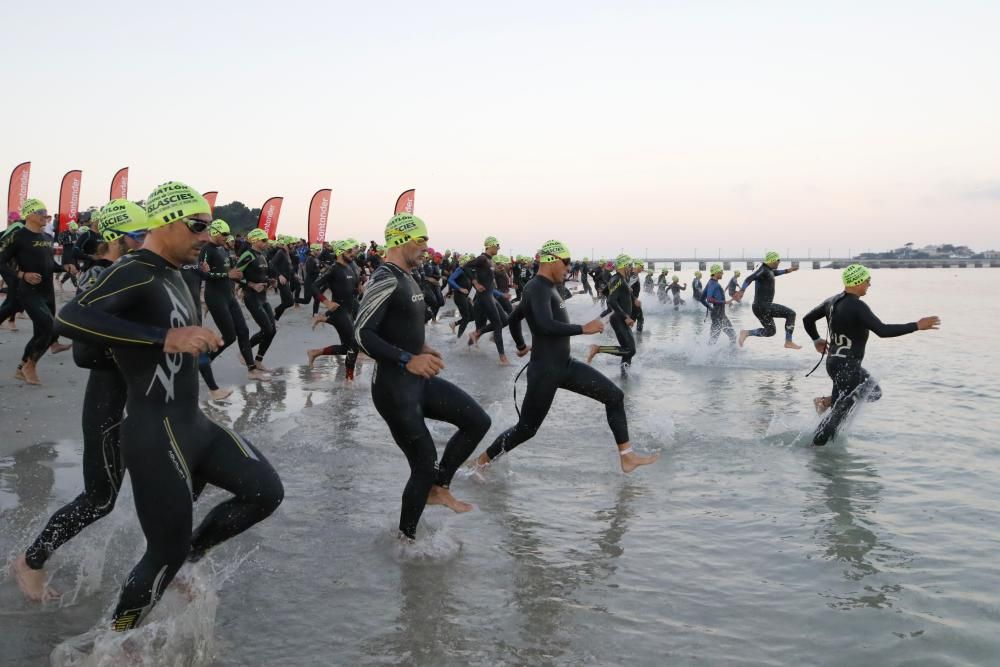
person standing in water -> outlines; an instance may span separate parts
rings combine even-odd
[[[726,300],[720,281],[723,275],[723,267],[719,264],[713,264],[710,268],[710,278],[703,293],[703,303],[708,307],[711,318],[710,337],[710,344],[715,344],[720,334],[724,332],[730,339],[731,343],[736,343],[736,334],[725,312],[725,306],[731,302]]]
[[[852,264],[842,271],[843,292],[828,299],[811,310],[803,319],[803,325],[818,352],[827,355],[826,369],[833,383],[832,396],[815,399],[814,404],[819,412],[829,411],[816,430],[813,441],[814,446],[823,446],[832,438],[859,401],[876,401],[882,396],[881,389],[862,364],[870,331],[882,338],[902,336],[913,332],[940,328],[940,318],[932,315],[906,324],[884,324],[861,299],[866,295],[871,285],[871,272],[861,264]],[[828,331],[826,341],[820,337],[815,322],[826,318]]]
[[[563,299],[557,289],[564,281],[571,259],[569,248],[555,239],[543,244],[539,258],[540,266],[538,274],[526,285],[522,300],[510,318],[511,333],[521,357],[530,351],[531,357],[527,369],[527,391],[519,413],[518,423],[501,434],[477,460],[477,467],[484,467],[535,435],[548,413],[558,389],[565,389],[599,401],[605,405],[607,420],[616,441],[622,470],[627,474],[640,466],[654,463],[660,455],[642,456],[635,453],[630,443],[624,403],[624,393],[605,376],[592,367],[573,359],[570,354],[570,336],[602,333],[604,326],[599,318],[582,325],[570,324]],[[520,319],[526,319],[532,334],[532,347],[525,346],[520,326]]]
[[[680,296],[680,292],[687,289],[687,284],[680,285],[678,274],[671,277],[671,282],[664,288],[672,295],[672,299],[674,310],[679,310],[679,306],[684,304],[686,302]]]
[[[355,323],[355,336],[362,350],[376,361],[377,367],[372,379],[371,392],[376,409],[388,425],[391,435],[409,462],[410,475],[403,492],[399,526],[400,539],[414,541],[418,524],[426,505],[440,504],[460,513],[470,511],[472,506],[455,498],[449,489],[454,474],[473,452],[492,424],[489,416],[464,390],[437,376],[445,366],[440,354],[425,343],[424,294],[410,274],[420,263],[427,246],[428,234],[426,224],[419,218],[406,213],[393,216],[385,228],[386,261],[373,273],[363,296]],[[459,427],[450,439],[439,464],[434,441],[424,419],[443,421]]]
[[[796,316],[792,309],[774,302],[775,289],[774,278],[783,275],[797,271],[797,267],[786,269],[777,269],[781,256],[775,251],[770,251],[765,254],[764,262],[750,275],[745,279],[740,289],[733,297],[737,302],[741,301],[748,286],[752,283],[757,283],[752,307],[752,311],[763,326],[757,329],[740,331],[738,341],[741,348],[748,337],[773,337],[777,330],[774,322],[774,318],[785,319],[785,348],[798,350],[802,347],[792,341]]]

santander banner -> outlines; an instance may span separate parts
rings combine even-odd
[[[128,185],[128,180],[129,168],[125,167],[117,171],[112,180],[110,190],[109,200],[122,199],[127,199]]]
[[[398,198],[394,210],[394,214],[407,213],[412,214],[414,209],[415,189],[410,189],[403,192]]]
[[[272,197],[265,202],[261,209],[258,225],[258,228],[263,229],[267,234],[269,239],[275,239],[281,207],[283,201],[283,197]]]
[[[28,194],[28,189],[31,162],[25,162],[16,166],[12,172],[9,185],[7,210],[10,212],[15,212],[19,213]]]
[[[56,233],[66,230],[70,222],[77,222],[82,178],[82,170],[71,170],[64,175],[60,188],[59,209],[59,226]]]
[[[211,191],[203,193],[203,197],[207,200],[213,212],[216,204],[216,200],[218,195],[218,191]]]
[[[321,189],[314,194],[310,204],[308,218],[308,241],[310,244],[317,243],[321,243],[325,241],[327,223],[332,193],[332,189]]]

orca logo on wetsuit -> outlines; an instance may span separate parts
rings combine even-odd
[[[169,403],[174,397],[174,382],[176,374],[183,367],[183,353],[164,353],[163,357],[164,365],[157,364],[153,378],[146,393],[148,397],[157,379],[163,387],[166,395],[165,402]],[[190,311],[182,296],[167,282],[162,282],[169,297],[173,308],[170,314],[170,328],[188,326],[190,322]]]
[[[411,296],[411,302],[425,301],[424,300],[424,295],[423,293],[419,293]]]

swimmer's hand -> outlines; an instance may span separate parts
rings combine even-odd
[[[599,317],[583,325],[582,329],[582,333],[586,335],[598,334],[604,332],[604,323]]]
[[[413,374],[429,379],[437,375],[444,367],[444,363],[440,358],[430,354],[421,354],[412,357],[406,365],[406,370]]]
[[[223,343],[221,336],[216,332],[201,326],[189,326],[169,329],[165,338],[163,347],[165,352],[169,354],[189,354],[194,356],[219,349]]]
[[[940,318],[936,316],[929,316],[920,319],[917,324],[919,330],[939,329],[940,323]]]
[[[824,354],[827,352],[827,341],[823,340],[813,342],[814,346],[817,352]]]

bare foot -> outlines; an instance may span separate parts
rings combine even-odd
[[[739,334],[738,343],[740,347],[743,347],[746,340],[749,335],[749,330],[741,330]]]
[[[58,342],[51,344],[49,350],[51,354],[57,354],[71,349],[73,345],[59,343]]]
[[[623,449],[619,449],[621,461],[621,468],[624,473],[630,473],[640,466],[652,464],[660,458],[660,454],[658,453],[648,456],[641,456],[635,453],[630,446],[626,442]]]
[[[40,386],[42,384],[36,372],[36,367],[34,363],[27,363],[22,366],[21,371],[24,380],[27,384]]]
[[[436,485],[434,485],[428,495],[427,502],[428,505],[442,505],[447,507],[457,513],[465,513],[474,509],[473,505],[456,499],[447,488]]]
[[[34,570],[28,566],[24,555],[22,554],[10,565],[10,570],[17,582],[20,589],[26,598],[32,601],[41,602],[53,599],[58,597],[58,593],[46,584],[47,577],[45,570]]]
[[[818,397],[814,399],[814,406],[817,414],[821,414],[831,407],[832,401],[832,397]]]
[[[315,328],[326,321],[326,316],[317,314],[312,317],[312,329],[315,330]]]
[[[272,370],[267,368],[263,365],[261,360],[255,360],[255,363],[256,369],[264,373],[270,373],[271,371]]]
[[[24,381],[25,377],[23,373],[22,366],[18,366],[15,372],[15,379],[21,380]]]
[[[355,368],[345,368],[345,382],[348,384],[352,384],[355,378]]]
[[[220,388],[213,390],[209,391],[212,400],[218,401],[223,400],[229,397],[233,392],[233,388],[229,387],[224,388]]]
[[[452,334],[455,334],[457,325],[457,322],[453,321],[454,322],[449,323],[449,326]]]
[[[801,349],[801,346],[797,344],[792,341],[786,341],[784,345],[785,348],[790,349],[798,350]]]
[[[477,330],[470,333],[468,339],[468,346],[476,345],[478,348],[478,342],[480,335]]]
[[[322,349],[307,349],[308,367],[312,368],[316,359],[320,356],[322,356]]]
[[[258,369],[255,369],[248,372],[248,379],[255,381],[269,381],[270,377],[266,374]]]
[[[590,364],[595,356],[599,353],[599,346],[593,344],[589,346],[588,351],[586,358],[586,363]]]
[[[499,365],[502,366],[509,366],[512,364],[509,360],[506,355],[500,355],[499,360]]]
[[[18,330],[16,324],[13,320],[9,320],[4,322],[2,326],[4,330],[11,332],[17,332]]]

